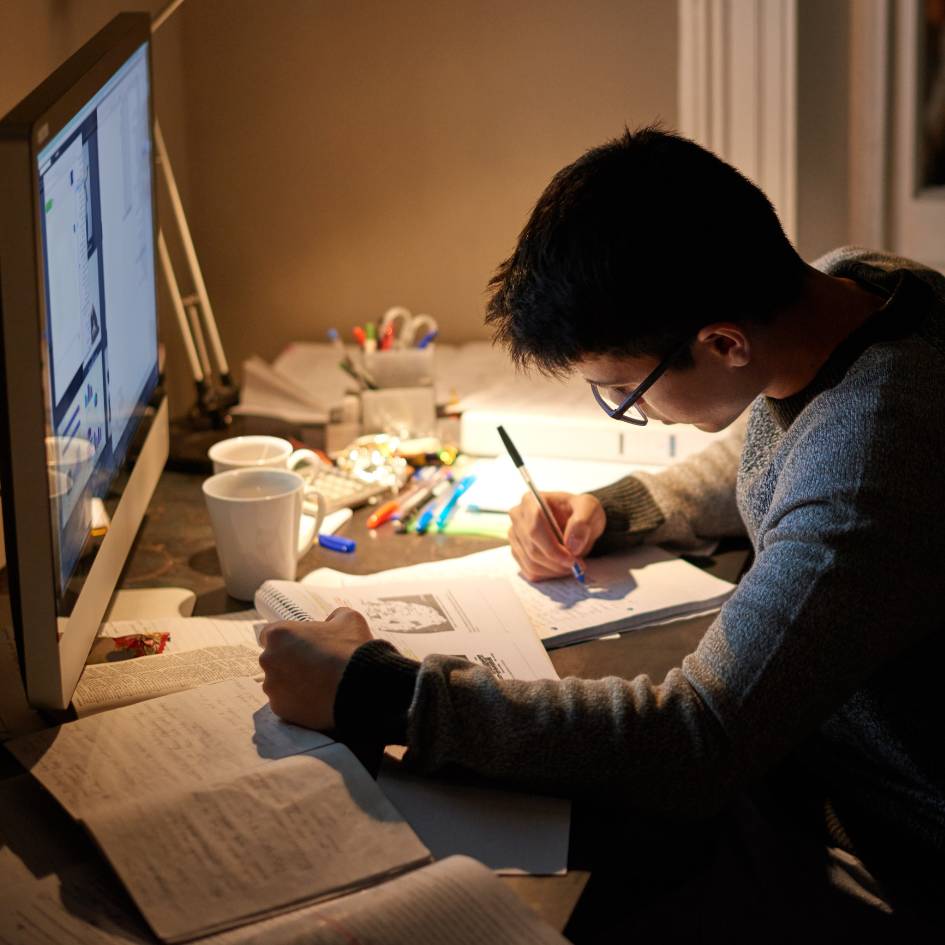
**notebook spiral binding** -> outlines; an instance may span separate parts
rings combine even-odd
[[[263,590],[263,601],[270,606],[273,612],[278,614],[281,619],[289,620],[310,621],[315,619],[312,615],[305,612],[286,595],[280,591],[266,586]]]

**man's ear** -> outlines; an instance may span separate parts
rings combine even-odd
[[[751,343],[742,326],[732,322],[720,322],[704,326],[696,335],[696,343],[704,346],[703,350],[711,357],[729,367],[744,367],[751,361]]]

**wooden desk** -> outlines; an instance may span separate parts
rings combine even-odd
[[[201,477],[179,472],[165,472],[159,484],[121,579],[121,587],[184,586],[198,594],[195,615],[212,615],[246,608],[250,605],[230,598],[224,590],[210,524],[201,491]],[[643,672],[658,680],[693,650],[712,619],[697,617],[661,627],[646,628],[605,640],[598,640],[552,651],[551,658],[559,675],[592,678],[620,674],[631,677]],[[501,544],[493,540],[473,537],[396,535],[389,526],[372,533],[365,526],[368,510],[359,510],[343,532],[358,541],[357,551],[350,556],[313,548],[299,563],[300,575],[323,565],[353,573],[368,573],[391,567],[459,556]],[[558,930],[563,929],[590,875],[583,870],[573,870],[563,877],[509,877],[505,879],[518,895]],[[747,557],[744,549],[732,548],[705,563],[714,574],[735,581]],[[75,839],[90,857],[94,854],[89,840],[83,836]],[[27,790],[19,777],[17,791]]]

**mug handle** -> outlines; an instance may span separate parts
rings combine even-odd
[[[286,464],[286,468],[290,471],[296,471],[306,479],[306,471],[307,467],[321,468],[327,465],[317,453],[310,449],[302,448],[292,452],[287,459]]]
[[[305,495],[305,502],[309,503],[314,499],[317,506],[317,515],[313,516],[303,511],[300,515],[298,545],[296,551],[297,560],[301,558],[311,547],[317,536],[320,527],[325,517],[326,505],[324,497],[319,493],[314,491]]]

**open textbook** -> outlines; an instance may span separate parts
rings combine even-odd
[[[338,899],[312,905],[201,939],[200,945],[451,945],[566,945],[566,940],[545,923],[483,865],[464,857],[452,857],[399,876],[383,884]],[[126,906],[110,879],[86,867],[0,887],[0,945],[153,945],[155,939]]]
[[[559,678],[551,662],[535,636],[527,616],[508,581],[494,578],[398,581],[374,580],[372,575],[359,584],[326,584],[324,588],[285,581],[266,581],[256,594],[255,605],[260,615],[271,620],[321,620],[339,606],[347,606],[364,613],[374,637],[391,643],[404,655],[419,660],[434,654],[458,656],[479,664],[501,679],[537,680]]]
[[[429,852],[351,753],[323,734],[281,722],[272,713],[259,683],[242,677],[117,709],[7,742],[7,748],[95,839],[154,933],[164,941],[177,942],[250,923],[313,902],[375,884],[431,860]]]
[[[432,653],[460,656],[503,679],[534,680],[559,678],[507,579],[482,578],[471,580],[398,582],[318,589],[291,582],[269,581],[257,592],[255,604],[260,614],[271,619],[322,619],[341,604],[364,613],[374,636],[388,641],[406,655],[421,660]],[[553,874],[566,872],[570,822],[570,802],[563,798],[536,796],[495,787],[420,777],[389,757],[380,773],[379,784],[435,856],[467,852],[502,874]]]
[[[504,579],[524,609],[536,633],[547,649],[719,608],[734,590],[734,586],[652,545],[587,560],[588,587],[583,587],[570,577],[533,583],[524,579],[507,545],[466,556],[383,571],[361,577],[323,568],[306,575],[301,584],[312,592],[327,594],[329,588],[344,588],[345,595],[350,595],[355,588],[410,581],[420,586],[431,581],[446,582]]]
[[[72,705],[78,717],[233,678],[259,676],[261,672],[258,662],[259,652],[256,631],[261,624],[260,615],[253,610],[212,617],[145,619],[113,621],[103,624],[99,632],[99,642],[115,639],[155,636],[168,637],[160,653],[121,660],[116,650],[115,659],[86,665],[72,697]]]

